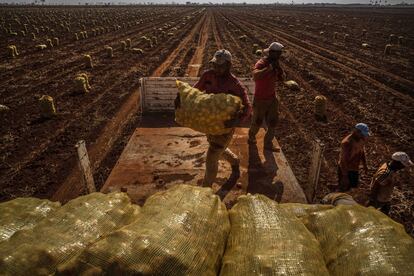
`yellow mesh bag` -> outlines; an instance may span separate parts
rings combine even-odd
[[[225,254],[223,260],[221,275],[232,275],[236,276],[247,275],[329,275],[317,240],[293,214],[287,211],[275,202],[262,195],[253,195],[249,195],[239,197],[239,202],[230,210],[231,231],[228,240]]]
[[[230,226],[227,211],[224,205],[211,189],[186,185],[177,185],[164,192],[160,192],[148,198],[141,210],[139,218],[136,222],[124,227],[93,244],[85,250],[74,260],[64,267],[60,268],[61,274],[75,275],[144,275],[217,275]]]
[[[0,242],[7,240],[18,230],[33,228],[39,221],[51,214],[60,207],[60,203],[34,198],[17,198],[0,204]]]
[[[100,193],[94,193],[72,200],[38,223],[31,229],[18,231],[6,241],[0,244],[0,275],[46,275],[53,274],[57,266],[69,260],[81,250],[91,243],[117,229],[132,222],[137,218],[138,210],[136,205],[131,204],[130,200],[126,194],[122,193],[112,193],[107,195]]]
[[[334,208],[310,214],[307,226],[319,241],[324,255],[327,266],[331,275],[370,275],[374,276],[383,275],[413,275],[414,269],[414,240],[407,234],[402,226],[375,209],[357,205],[351,206],[345,205],[341,205]]]
[[[281,207],[298,218],[304,223],[306,224],[311,213],[321,211],[328,210],[335,207],[332,205],[312,204],[290,203],[285,203],[278,205]]]
[[[224,126],[225,121],[233,118],[243,107],[241,99],[239,97],[223,93],[219,94],[209,94],[202,92],[186,83],[177,80],[177,86],[179,91],[180,101],[180,108],[177,108],[175,112],[175,121],[180,125],[191,128],[195,130],[206,134],[219,135],[228,133],[232,130]]]

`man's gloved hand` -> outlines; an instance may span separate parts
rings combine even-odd
[[[180,100],[180,96],[177,92],[177,96],[174,101],[174,105],[175,109],[176,109],[180,108],[181,104]]]

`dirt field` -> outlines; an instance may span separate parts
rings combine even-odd
[[[74,146],[79,139],[86,140],[97,184],[102,185],[140,118],[131,113],[139,100],[136,92],[140,76],[175,76],[196,75],[208,68],[208,61],[217,48],[226,48],[232,52],[234,73],[238,76],[250,76],[252,66],[258,58],[253,51],[253,43],[263,48],[276,39],[287,47],[282,61],[289,78],[298,82],[302,90],[294,91],[279,87],[282,109],[277,137],[301,185],[306,186],[312,140],[319,139],[325,144],[324,159],[317,198],[320,198],[336,185],[336,163],[339,143],[356,122],[366,122],[373,131],[367,149],[370,175],[362,175],[361,187],[352,193],[361,204],[368,199],[370,178],[379,164],[387,160],[393,151],[405,151],[414,159],[414,73],[414,9],[328,8],[298,8],[248,7],[120,7],[72,8],[66,7],[18,8],[4,7],[0,8],[0,104],[8,106],[11,110],[0,114],[0,200],[29,195],[62,199],[68,189],[83,191],[73,184],[79,181]],[[414,235],[414,174],[412,170],[400,172],[393,200],[392,217],[405,225],[408,232]],[[40,120],[38,98],[47,93],[55,99],[58,115],[53,120]],[[318,123],[313,116],[313,101],[316,95],[324,95],[328,100],[328,123]],[[92,91],[83,95],[75,92],[73,81],[77,73],[88,73]],[[35,45],[46,44],[46,39],[58,37],[60,45],[40,51],[35,49]],[[121,41],[130,38],[133,47],[143,49],[143,54],[121,50]],[[93,69],[86,68],[82,60],[85,53],[91,55],[94,65]],[[9,58],[8,45],[16,45],[20,56]],[[106,44],[114,48],[114,58],[107,57],[105,49]],[[88,38],[76,40],[75,34],[87,30]],[[383,56],[385,44],[392,44],[390,56]],[[142,37],[156,38],[151,47]]]

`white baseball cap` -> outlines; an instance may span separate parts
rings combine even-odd
[[[220,65],[224,64],[226,61],[231,63],[232,61],[232,57],[231,53],[227,50],[223,49],[216,51],[213,58],[209,61],[211,62]]]
[[[268,48],[264,49],[264,50],[268,52],[269,51],[282,51],[284,47],[281,43],[276,42],[272,42],[269,46]]]
[[[392,160],[398,161],[402,163],[405,167],[412,166],[414,164],[410,159],[408,155],[404,152],[396,152],[392,154]]]

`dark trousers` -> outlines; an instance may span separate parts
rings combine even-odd
[[[343,175],[340,167],[338,165],[338,190],[341,192],[346,192],[350,190],[351,188],[355,188],[358,187],[359,183],[359,172],[357,171],[350,171],[346,174],[348,175]]]

